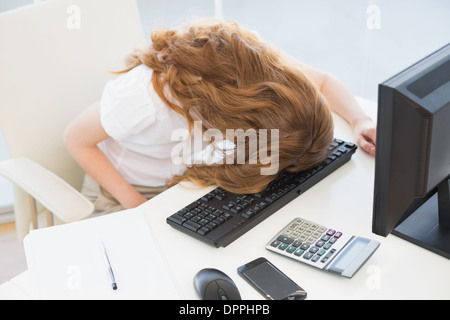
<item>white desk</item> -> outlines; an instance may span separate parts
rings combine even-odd
[[[263,298],[238,275],[236,269],[240,266],[263,255],[305,289],[308,293],[308,299],[450,299],[450,261],[442,257],[392,235],[384,238],[371,233],[374,172],[374,159],[358,149],[351,161],[239,238],[225,248],[217,248],[211,247],[172,228],[166,222],[167,217],[205,193],[210,189],[188,188],[179,184],[142,205],[148,223],[181,291],[185,299],[198,299],[193,286],[193,277],[201,268],[216,268],[228,274],[236,283],[243,299],[261,299]],[[272,236],[297,216],[350,233],[380,241],[380,247],[370,259],[352,279],[342,277],[313,268],[268,251],[264,247]],[[32,297],[26,272],[0,286],[0,299],[9,298],[28,298]],[[351,130],[341,118],[335,118],[336,136],[348,141],[354,140]],[[361,99],[361,104],[368,114],[376,119],[376,104]]]

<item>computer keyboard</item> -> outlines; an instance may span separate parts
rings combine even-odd
[[[218,187],[198,199],[167,218],[167,223],[176,229],[215,247],[225,247],[275,212],[310,188],[350,160],[357,148],[356,144],[338,139],[334,139],[329,148],[329,157],[322,163],[309,170],[294,173],[288,172],[282,172],[263,192],[251,194],[235,194]]]

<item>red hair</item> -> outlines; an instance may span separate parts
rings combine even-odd
[[[156,92],[168,106],[185,117],[191,129],[195,120],[201,120],[206,129],[213,128],[220,130],[225,137],[225,129],[268,129],[268,153],[273,147],[270,143],[270,129],[279,129],[278,164],[279,170],[300,171],[313,167],[325,159],[333,136],[333,124],[330,110],[325,100],[313,83],[295,66],[287,62],[278,51],[268,44],[262,41],[252,32],[235,23],[214,20],[196,21],[182,29],[173,30],[165,29],[152,32],[151,37],[152,42],[151,46],[134,52],[130,57],[129,68],[124,73],[143,63],[153,70],[152,82]],[[217,185],[229,191],[237,193],[249,193],[262,191],[277,175],[261,175],[260,169],[270,165],[259,163],[251,165],[248,161],[244,164],[203,164],[188,166],[184,174],[175,177],[167,183],[171,185],[185,179],[192,180],[204,185]],[[170,90],[171,97],[167,97],[166,87]]]

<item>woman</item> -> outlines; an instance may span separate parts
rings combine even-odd
[[[333,137],[333,126],[330,108],[349,122],[361,147],[371,154],[375,154],[375,125],[363,112],[347,88],[336,79],[291,59],[261,40],[253,33],[235,23],[205,19],[176,30],[161,30],[152,32],[152,46],[134,52],[130,57],[129,66],[118,78],[107,83],[100,101],[91,106],[70,123],[65,132],[65,143],[70,153],[81,166],[101,187],[102,193],[120,204],[121,208],[136,207],[166,187],[187,179],[206,185],[216,184],[234,193],[247,193],[261,191],[277,174],[261,174],[261,170],[268,167],[267,161],[251,161],[249,153],[238,163],[235,141],[229,141],[228,147],[213,145],[221,161],[189,161],[180,167],[172,161],[174,148],[180,143],[172,138],[173,131],[184,128],[193,134],[194,123],[201,123],[202,132],[208,129],[225,134],[226,130],[248,130],[276,132],[276,141],[269,138],[265,152],[269,155],[277,155],[277,172],[284,170],[297,171],[308,169],[324,160]],[[245,150],[250,150],[250,142],[247,138]],[[151,192],[145,196],[140,188]]]

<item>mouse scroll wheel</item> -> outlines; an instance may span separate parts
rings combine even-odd
[[[228,300],[228,298],[225,292],[222,288],[219,288],[218,290],[218,294],[221,300]]]

